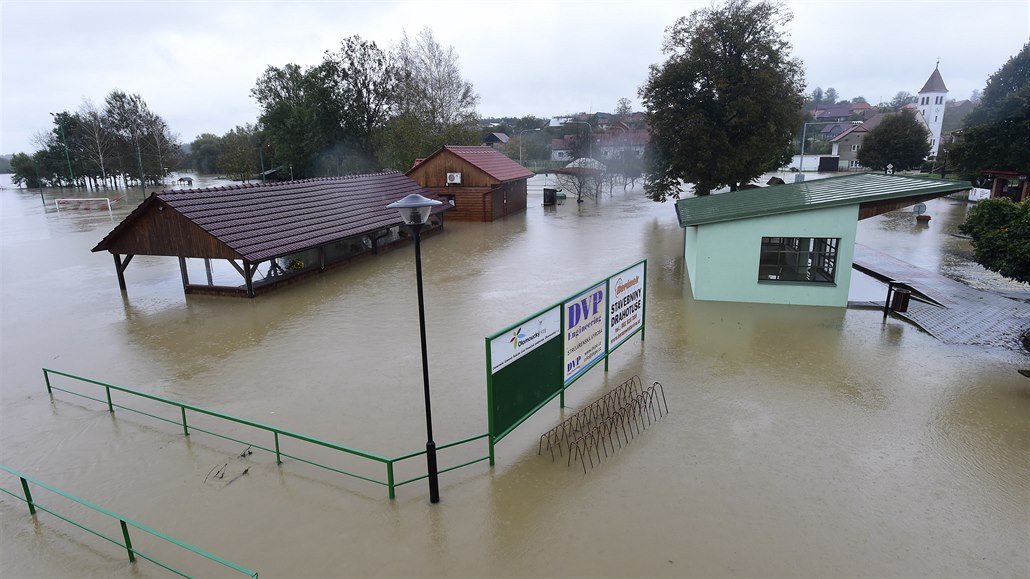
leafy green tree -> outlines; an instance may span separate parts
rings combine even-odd
[[[889,116],[866,135],[858,152],[857,159],[863,166],[881,171],[890,163],[895,170],[903,171],[919,167],[930,152],[929,132],[923,123],[919,121],[911,111],[903,111]]]
[[[377,158],[377,135],[385,125],[394,107],[394,99],[400,79],[399,71],[389,55],[379,49],[375,43],[353,36],[342,41],[339,49],[333,53],[327,52],[319,71],[329,90],[330,103],[335,106],[342,130],[338,142],[343,142],[363,158],[356,163],[359,170],[374,170],[379,168]]]
[[[887,111],[899,111],[907,104],[918,102],[918,97],[906,91],[899,91],[890,102],[883,105],[880,107]]]
[[[277,161],[294,166],[297,179],[316,175],[317,160],[320,153],[329,147],[339,126],[338,121],[327,108],[330,104],[324,87],[320,88],[317,71],[311,68],[305,71],[295,64],[288,64],[281,68],[269,66],[258,80],[251,93],[262,109],[259,122],[266,136],[277,151]]]
[[[141,180],[145,180],[142,151],[143,147],[143,141],[146,137],[151,116],[147,105],[140,95],[136,94],[131,95],[119,90],[114,90],[105,99],[105,116],[110,119],[111,126],[117,136],[119,143],[119,157],[122,162],[121,167],[122,172]]]
[[[824,94],[824,100],[826,104],[836,104],[839,96],[837,92],[834,88],[830,87],[831,88],[827,88]]]
[[[632,104],[630,99],[623,97],[618,100],[614,115],[620,118],[632,114]]]
[[[989,169],[1004,170],[1030,170],[1030,42],[987,80],[979,105],[966,118],[966,126],[959,141],[949,149],[949,159],[966,177],[972,177],[981,170]]]
[[[190,145],[190,167],[199,174],[213,174],[220,173],[222,170],[218,162],[221,151],[221,137],[210,133],[203,133],[196,138]]]
[[[960,227],[961,232],[971,236],[976,261],[988,269],[1011,279],[1025,283],[1030,283],[1030,200],[1016,204],[1006,197],[981,201],[972,207],[965,221]]]
[[[824,99],[824,92],[821,88],[817,86],[813,90],[811,94],[810,101],[813,106],[817,106],[823,103]]]
[[[30,188],[37,188],[42,186],[38,168],[35,160],[30,156],[24,153],[15,153],[10,160],[11,175],[12,182],[16,185],[20,186],[24,185]]]
[[[244,126],[238,126],[228,132],[220,139],[221,145],[218,163],[221,170],[235,180],[246,181],[259,171],[259,143],[253,126],[248,125]]]
[[[722,6],[695,11],[688,17],[680,18],[667,32],[664,49],[671,57],[662,65],[652,65],[647,83],[641,90],[651,132],[648,155],[649,167],[645,182],[646,195],[657,202],[679,195],[681,181],[692,182],[700,196],[727,184],[733,191],[764,173],[785,165],[790,159],[791,145],[804,99],[803,65],[789,56],[790,44],[777,28],[789,22],[793,15],[779,5],[768,1],[729,0]]]

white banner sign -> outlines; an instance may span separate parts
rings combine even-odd
[[[491,373],[495,373],[552,338],[556,337],[561,332],[560,307],[555,307],[527,321],[520,326],[491,340],[490,344],[491,352]]]
[[[605,355],[607,351],[605,338],[606,318],[606,290],[607,282],[602,282],[571,299],[563,304],[566,323],[563,329],[564,339],[565,385],[567,384],[588,368],[591,364]]]
[[[612,351],[636,331],[643,327],[644,317],[645,265],[641,263],[609,279],[610,304],[609,309],[609,333],[608,352]]]

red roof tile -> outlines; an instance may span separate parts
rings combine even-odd
[[[455,155],[475,166],[500,182],[531,178],[534,173],[491,147],[479,146],[456,146],[446,145],[428,157],[434,157],[446,151]]]

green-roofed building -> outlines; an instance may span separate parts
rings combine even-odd
[[[914,177],[863,173],[819,180],[682,199],[675,204],[680,225],[685,228],[684,254],[693,299],[706,300],[847,307],[858,220],[888,212],[970,188],[970,183]]]

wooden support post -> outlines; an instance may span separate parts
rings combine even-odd
[[[243,260],[245,275],[244,274],[247,291],[247,294],[249,298],[255,297],[253,278],[254,271],[256,270],[257,264],[251,265],[248,260]]]
[[[118,281],[119,286],[122,291],[126,291],[126,284],[124,276],[124,272],[123,268],[121,264],[120,255],[116,253],[112,253],[116,268],[117,275]]]
[[[184,293],[189,294],[189,280],[185,257],[179,256],[178,258],[179,260],[182,279],[184,291]]]
[[[319,251],[320,271],[324,271],[326,267],[326,254],[325,245],[319,246]]]

